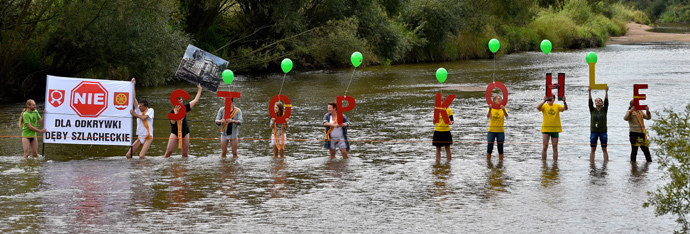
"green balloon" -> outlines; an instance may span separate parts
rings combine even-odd
[[[543,53],[547,55],[551,52],[552,48],[552,43],[548,40],[543,40],[541,43],[540,47]]]
[[[288,58],[284,58],[281,63],[281,67],[284,73],[286,73],[290,72],[293,66],[293,62]]]
[[[492,53],[496,53],[499,49],[500,47],[500,43],[497,39],[493,38],[495,39],[491,39],[488,44],[489,48]]]
[[[592,63],[596,63],[598,61],[598,57],[594,52],[590,52],[586,54],[586,60],[588,64]]]
[[[356,67],[360,66],[363,60],[363,57],[361,53],[359,52],[354,52],[351,56],[351,61],[354,66],[355,67]]]
[[[222,72],[222,77],[224,82],[229,85],[231,84],[234,78],[234,75],[232,71],[228,69],[227,69]]]
[[[441,83],[444,83],[447,78],[447,70],[444,68],[439,68],[436,72],[436,76],[437,80]]]

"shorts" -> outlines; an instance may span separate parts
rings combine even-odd
[[[237,136],[233,137],[231,136],[233,135],[229,135],[221,134],[221,141],[229,141],[231,139],[238,139]]]
[[[142,145],[143,144],[144,144],[146,140],[147,135],[138,135],[138,139]]]
[[[345,140],[344,138],[336,137],[331,137],[330,142],[330,149],[336,149],[334,150],[343,149],[347,149],[347,145]]]
[[[542,134],[546,134],[550,135],[551,138],[559,138],[559,132],[542,132]]]
[[[31,144],[35,139],[35,137],[30,137],[32,138],[27,138]]]
[[[274,146],[276,143],[275,138],[274,140],[275,136],[276,135],[271,134],[270,141],[270,146]],[[280,144],[285,144],[285,142],[281,142],[282,139],[281,138],[287,139],[286,135],[284,134],[283,133],[283,137],[279,137],[278,142]]]
[[[597,145],[597,138],[599,138],[601,142],[601,146],[602,148],[606,148],[607,146],[607,139],[608,137],[606,132],[602,133],[591,133],[590,136],[590,146],[592,147],[596,147]]]
[[[450,131],[434,131],[433,140],[432,145],[439,147],[441,146],[450,145],[452,144],[453,139]]]

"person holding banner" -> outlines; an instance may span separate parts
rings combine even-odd
[[[221,107],[218,111],[217,116],[215,122],[220,128],[221,136],[221,150],[222,152],[221,157],[225,158],[227,154],[228,143],[230,143],[232,152],[234,158],[237,158],[238,138],[239,127],[243,120],[242,113],[241,109],[234,106],[234,98],[232,98],[232,103],[233,103],[230,107],[230,114],[226,119],[225,114],[225,107]]]
[[[145,154],[149,149],[152,143],[153,139],[153,127],[154,109],[149,107],[148,100],[143,100],[139,103],[136,98],[136,93],[134,89],[133,94],[133,103],[136,108],[130,110],[130,114],[137,119],[137,124],[136,133],[138,138],[127,153],[125,158],[131,158],[133,153],[143,146],[141,150],[139,155],[140,159],[146,159]],[[131,79],[132,82],[135,86],[136,82],[135,77]]]
[[[281,158],[284,158],[286,132],[290,126],[288,124],[289,118],[285,119],[286,123],[284,124],[277,124],[275,118],[271,118],[270,123],[272,130],[271,141],[270,145],[273,146],[274,158],[277,158],[279,152]],[[276,102],[274,105],[274,110],[277,116],[282,117],[284,113],[285,108],[283,102]]]
[[[552,142],[553,154],[553,160],[557,162],[558,156],[558,142],[559,134],[562,130],[560,117],[560,113],[568,109],[565,96],[562,97],[563,105],[558,104],[554,104],[555,99],[553,94],[551,94],[551,97],[545,96],[542,102],[538,104],[537,109],[543,113],[543,118],[542,129],[541,129],[543,141],[542,156],[542,160],[546,160],[547,156],[546,154],[548,146],[549,138]]]
[[[487,115],[487,119],[489,119],[489,127],[487,135],[487,139],[488,143],[487,148],[487,160],[491,161],[491,155],[493,150],[493,146],[495,141],[497,142],[497,147],[499,155],[499,161],[503,161],[504,156],[503,145],[505,139],[504,128],[504,119],[509,118],[509,116],[504,106],[500,104],[500,109],[493,109],[490,104],[489,109]],[[493,97],[493,101],[496,105],[502,103],[503,99],[501,95],[497,95]]]
[[[170,120],[171,132],[169,139],[164,158],[168,158],[174,150],[175,145],[179,145],[181,149],[182,153],[182,157],[187,157],[188,155],[190,132],[186,114],[181,121],[174,120]],[[197,84],[198,91],[194,99],[190,102],[186,104],[182,105],[176,105],[169,113],[178,113],[183,106],[188,114],[197,103],[200,99],[201,94],[202,90],[201,84]],[[182,104],[184,100],[181,96],[176,99],[181,104]]]
[[[604,161],[608,161],[607,144],[607,113],[609,104],[608,95],[608,91],[609,89],[607,85],[606,90],[605,98],[602,102],[602,98],[596,98],[594,102],[592,101],[591,88],[592,87],[588,88],[589,95],[589,99],[588,104],[591,117],[591,125],[590,144],[591,148],[590,157],[590,161],[594,161],[596,148],[597,144],[597,139],[600,139],[603,155]]]
[[[648,147],[649,143],[646,135],[646,131],[644,123],[644,119],[651,120],[651,113],[648,106],[645,108],[645,112],[636,109],[634,103],[634,99],[630,101],[630,106],[623,119],[628,122],[630,130],[629,134],[629,138],[631,145],[632,149],[630,157],[631,162],[635,162],[638,150],[638,147],[641,148],[645,156],[647,163],[652,161],[650,152]]]
[[[38,141],[36,140],[37,132],[44,133],[47,131],[45,128],[41,129],[37,129],[39,121],[43,125],[43,116],[36,109],[36,102],[32,99],[28,99],[26,103],[26,108],[22,112],[19,119],[19,125],[22,129],[22,142],[23,152],[24,158],[28,158],[30,150],[33,158],[38,157],[37,151],[38,147]]]
[[[348,159],[348,151],[350,150],[350,146],[349,142],[347,138],[347,129],[350,124],[347,116],[343,114],[342,123],[337,123],[337,104],[334,102],[330,102],[328,105],[328,113],[324,115],[322,123],[325,128],[325,135],[324,148],[329,149],[330,156],[331,160],[335,158],[336,150],[339,149],[344,159]]]

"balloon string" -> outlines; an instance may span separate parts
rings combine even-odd
[[[351,75],[351,78],[346,89],[344,97],[345,96],[347,96],[347,93],[349,89],[351,83],[356,69],[356,68],[355,66]]]
[[[494,62],[493,60],[494,64],[493,71],[492,79],[495,84],[495,78],[496,62],[496,55],[494,52],[494,60],[493,58]]]
[[[286,73],[284,73],[283,79],[279,93],[278,98],[279,96],[279,102],[280,100],[280,96],[282,93],[282,91],[286,75]]]

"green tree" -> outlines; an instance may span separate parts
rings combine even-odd
[[[669,214],[677,216],[676,220],[681,226],[681,230],[676,230],[677,233],[681,232],[686,233],[690,231],[690,223],[688,219],[690,212],[690,143],[690,104],[688,104],[683,112],[676,112],[668,108],[663,109],[663,114],[655,113],[661,118],[658,118],[652,128],[658,135],[651,140],[660,147],[656,152],[658,157],[659,167],[666,170],[663,177],[669,181],[669,183],[652,192],[648,192],[649,196],[648,202],[644,204],[644,207],[655,206],[655,215],[659,216]]]
[[[0,98],[9,101],[12,97],[15,101],[31,97],[43,97],[46,75],[79,76],[95,78],[124,79],[135,76],[145,85],[160,84],[171,78],[189,40],[179,27],[177,1],[119,0],[70,1],[38,0],[10,1],[4,0],[0,5],[4,6],[0,12],[0,40],[2,47],[0,51],[0,85],[6,87]]]

